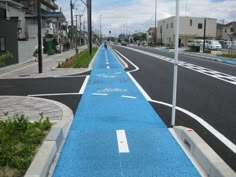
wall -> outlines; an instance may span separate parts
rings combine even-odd
[[[18,47],[17,40],[18,42],[17,35],[17,23],[12,21],[0,19],[0,27],[1,25],[0,32],[0,36],[6,38],[6,51],[8,51],[12,53],[14,57],[13,59],[7,61],[7,65],[15,63],[18,63]]]

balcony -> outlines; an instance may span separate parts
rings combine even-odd
[[[58,5],[52,0],[42,0],[42,4],[43,4],[48,7],[52,9],[53,10],[57,10],[58,9]]]

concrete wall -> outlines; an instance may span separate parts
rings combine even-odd
[[[7,61],[7,65],[15,63],[18,63],[18,47],[17,40],[18,42],[17,35],[17,23],[12,21],[6,20],[4,20],[0,19],[0,27],[1,25],[0,32],[0,37],[4,37],[5,38],[6,46],[6,51],[8,51],[12,53],[14,57],[13,59]]]

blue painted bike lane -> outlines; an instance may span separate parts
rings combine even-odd
[[[53,177],[168,177],[176,176],[174,177],[200,176],[191,162],[184,153],[170,133],[168,129],[123,69],[117,59],[109,48],[106,51],[102,46],[99,51],[89,80],[83,96],[79,105],[61,154],[54,171]]]

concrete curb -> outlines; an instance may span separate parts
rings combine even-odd
[[[126,68],[124,69],[128,68],[128,64],[116,53],[112,48],[112,51],[118,59],[121,64],[123,67],[124,68]]]
[[[50,102],[57,105],[58,106],[62,109],[63,115],[62,120],[60,121],[52,127],[49,133],[36,155],[26,173],[23,177],[45,177],[48,175],[50,167],[55,157],[57,152],[64,141],[68,133],[74,115],[73,114],[72,110],[66,106],[58,102],[50,100],[47,100]],[[38,98],[41,99],[43,98]]]
[[[177,126],[173,128],[175,132],[177,135],[181,140],[188,148],[191,153],[195,158],[204,170],[209,177],[236,177],[236,173],[219,157],[211,147],[206,144],[204,140],[193,130],[192,129],[180,126]]]

